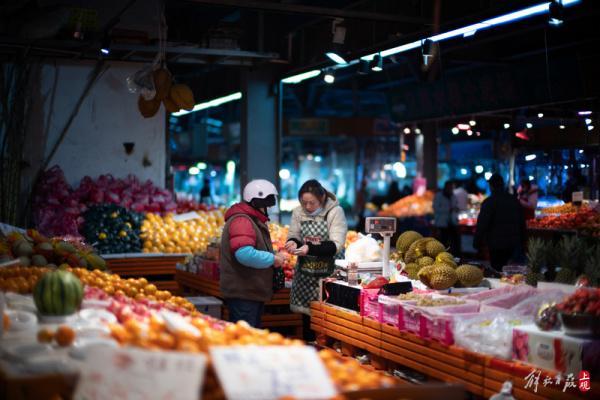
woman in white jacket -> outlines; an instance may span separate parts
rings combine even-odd
[[[311,340],[314,335],[310,329],[310,302],[319,299],[319,279],[333,274],[335,258],[343,254],[347,230],[347,225],[345,215],[336,198],[333,194],[325,190],[317,180],[308,180],[301,187],[299,191],[299,200],[301,205],[293,210],[286,247],[287,252],[299,255],[292,286],[290,304],[292,311],[304,314],[304,332],[305,340]]]

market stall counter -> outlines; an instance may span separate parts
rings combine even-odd
[[[599,383],[591,381],[591,392],[578,391],[576,383],[564,389],[565,378],[574,378],[567,375],[562,378],[562,384],[556,385],[557,374],[534,366],[518,362],[505,360],[481,353],[476,353],[455,345],[446,345],[437,340],[423,338],[420,334],[401,330],[396,326],[364,316],[359,312],[346,309],[321,302],[312,302],[311,307],[311,328],[319,334],[318,341],[321,345],[330,345],[335,341],[341,342],[343,352],[348,355],[354,354],[357,348],[369,352],[374,364],[383,369],[389,369],[391,364],[408,368],[440,381],[463,384],[469,393],[487,398],[500,391],[505,381],[513,381],[513,395],[519,399],[541,400],[550,398],[555,399],[566,399],[589,398],[597,396]],[[552,380],[552,385],[544,384],[546,377]]]

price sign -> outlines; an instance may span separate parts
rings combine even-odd
[[[242,347],[214,347],[210,349],[212,361],[214,367],[228,400],[276,400],[284,396],[290,396],[303,399],[326,399],[334,396],[336,391],[323,364],[314,348],[306,346],[246,346]]]
[[[195,211],[191,211],[191,212],[180,214],[175,215],[171,218],[176,222],[184,222],[186,221],[200,218],[200,215],[196,212]]]
[[[96,347],[91,349],[82,368],[74,399],[79,400],[195,400],[199,399],[204,378],[207,360],[206,356],[201,354],[189,354],[178,352],[157,352],[140,350],[131,348],[117,349],[102,347]]]
[[[581,191],[577,191],[579,192],[573,192],[572,195],[572,202],[576,204],[581,204],[583,200],[583,192]]]

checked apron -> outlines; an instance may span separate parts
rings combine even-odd
[[[292,311],[310,315],[310,302],[314,301],[319,299],[319,280],[330,275],[334,272],[334,260],[344,254],[339,254],[334,257],[324,257],[306,256],[298,257],[298,261],[295,267],[295,271],[290,298],[290,307]],[[329,240],[327,221],[323,220],[318,221],[312,220],[302,221],[300,229],[301,241],[305,243],[311,242],[316,244],[322,241]]]

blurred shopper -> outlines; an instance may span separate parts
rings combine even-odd
[[[278,193],[274,185],[268,181],[260,179],[251,181],[243,188],[243,201],[234,205],[228,209],[225,215],[226,221],[221,238],[220,279],[220,288],[229,311],[229,321],[234,322],[244,320],[254,327],[259,327],[265,302],[271,301],[273,293],[273,280],[274,268],[280,268],[286,259],[283,255],[273,253],[272,242],[267,224],[269,220],[267,209],[276,204]]]
[[[399,182],[391,180],[390,185],[386,195],[386,202],[389,206],[390,205],[394,203],[402,197],[402,194],[399,188],[398,183]]]
[[[458,237],[458,209],[457,200],[453,193],[454,187],[452,181],[447,181],[442,191],[438,190],[434,197],[433,203],[434,219],[434,225],[438,231],[438,237],[445,246],[450,247],[450,251],[456,254],[460,253],[460,247]]]
[[[355,202],[355,210],[357,214],[358,224],[356,230],[358,231],[362,231],[364,226],[365,220],[365,216],[366,206],[369,200],[368,195],[367,183],[367,179],[363,178],[360,188],[357,192]]]
[[[291,220],[288,238],[285,247],[288,252],[298,255],[298,262],[295,268],[295,272],[291,290],[290,305],[292,311],[303,314],[304,339],[308,341],[314,340],[314,334],[310,328],[310,302],[318,300],[319,296],[319,280],[330,275],[334,272],[334,259],[343,254],[347,230],[346,218],[343,211],[334,195],[323,188],[317,180],[308,180],[301,187],[298,195],[301,205],[293,210]]]
[[[458,211],[466,211],[468,208],[468,193],[463,187],[462,183],[458,182],[455,183],[455,188],[453,191],[453,193],[456,199],[457,207]]]
[[[517,197],[520,203],[523,208],[523,213],[525,220],[530,220],[535,218],[535,211],[537,206],[538,198],[538,189],[537,185],[533,184],[527,177],[522,177],[520,185],[517,190]]]
[[[206,177],[203,181],[203,185],[201,190],[200,193],[200,203],[211,205],[213,204],[213,200],[211,192],[210,184],[210,180]]]
[[[500,175],[495,174],[488,180],[491,194],[482,204],[480,213],[478,217],[474,243],[474,248],[481,249],[486,244],[489,251],[491,266],[499,272],[519,250],[523,242],[525,233],[525,223],[522,208],[518,200],[506,191],[503,179]]]

